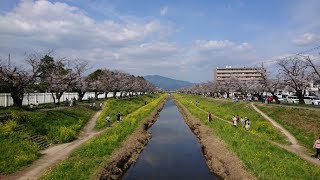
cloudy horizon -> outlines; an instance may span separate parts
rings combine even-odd
[[[316,21],[320,14],[320,1],[314,0],[300,1],[296,0],[272,1],[261,2],[240,0],[220,1],[156,1],[138,0],[134,2],[126,0],[111,1],[91,0],[55,0],[49,1],[19,0],[1,0],[0,5],[0,59],[6,59],[9,53],[16,63],[22,62],[25,53],[37,51],[42,52],[54,49],[55,56],[73,59],[79,58],[87,60],[93,68],[119,69],[135,75],[160,75],[176,79],[194,82],[204,82],[213,78],[213,69],[217,67],[232,66],[260,66],[264,61],[267,66],[274,59],[309,49],[320,45],[320,21]]]

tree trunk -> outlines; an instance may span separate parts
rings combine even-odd
[[[58,105],[60,104],[56,104],[56,99],[54,95],[54,92],[51,92],[51,93],[53,100],[54,105]]]
[[[296,93],[299,100],[299,104],[304,104],[305,103],[303,97],[303,91],[301,90],[297,90]]]
[[[64,92],[63,91],[61,92],[56,92],[57,104],[60,105],[60,99]]]
[[[108,97],[108,95],[109,91],[106,91],[105,94],[105,99],[109,98]]]
[[[117,91],[114,91],[113,94],[113,98],[116,98]]]
[[[11,96],[13,100],[14,106],[21,107],[22,107],[23,97],[22,95],[22,98],[19,94],[15,94],[11,92]]]
[[[98,92],[93,92],[96,94],[94,96],[96,97],[94,97],[96,101],[98,98]]]
[[[24,95],[24,91],[20,90],[21,89],[14,87],[9,88],[11,89],[11,96],[13,100],[14,106],[21,107],[22,107],[22,103]]]

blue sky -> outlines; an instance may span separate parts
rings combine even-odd
[[[5,60],[9,52],[16,63],[22,63],[24,59],[24,54],[32,51],[43,52],[53,50],[56,57],[66,57],[70,59],[87,59],[94,68],[119,69],[137,75],[146,75],[157,74],[173,78],[195,82],[204,82],[213,78],[213,69],[217,67],[230,66],[259,66],[263,61],[266,66],[272,67],[276,59],[320,45],[320,0],[271,0],[267,1],[243,0],[203,0],[199,1],[139,0],[114,0],[110,1],[94,0],[37,1],[30,0],[0,0],[0,58]]]

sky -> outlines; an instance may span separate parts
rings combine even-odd
[[[88,61],[92,69],[103,68],[121,70],[136,75],[160,75],[176,79],[199,83],[213,79],[213,69],[226,66],[241,67],[257,67],[263,64],[271,69],[277,59],[309,49],[320,45],[320,0],[270,0],[266,1],[246,0],[151,0],[52,0],[48,1],[20,0],[0,0],[0,57],[4,62],[11,54],[11,61],[21,65],[24,61],[26,54],[34,52],[44,53],[52,51],[55,58],[82,59]]]

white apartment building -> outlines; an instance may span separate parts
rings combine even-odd
[[[263,73],[267,71],[263,68],[251,68],[245,67],[241,68],[237,67],[226,66],[225,68],[216,68],[214,71],[214,81],[219,81],[226,80],[232,77],[235,77],[239,79],[244,81],[248,81],[257,80],[257,81],[262,80],[263,74]]]

